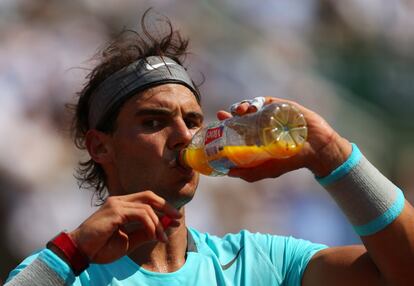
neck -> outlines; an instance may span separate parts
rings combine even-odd
[[[187,241],[187,229],[185,225],[184,216],[178,226],[170,226],[166,231],[168,242],[164,243],[157,241],[151,241],[140,246],[128,255],[133,261],[145,269],[150,271],[167,273],[176,271],[184,265],[186,257]]]

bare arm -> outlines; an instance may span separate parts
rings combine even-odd
[[[129,253],[135,248],[146,242],[154,240],[165,241],[164,234],[164,229],[158,217],[160,213],[168,215],[171,219],[179,219],[182,215],[173,207],[162,198],[150,191],[145,191],[128,195],[109,198],[104,205],[87,219],[76,229],[69,234],[79,249],[88,257],[90,262],[97,263],[109,263]],[[51,249],[44,249],[35,260],[22,270],[17,269],[10,274],[15,276],[5,285],[71,285],[75,278],[74,274],[63,253],[52,245]],[[131,223],[139,226],[131,229],[127,227]]]
[[[304,286],[313,285],[414,285],[414,273],[410,270],[414,262],[414,212],[411,205],[405,201],[403,210],[395,220],[383,229],[372,234],[360,236],[365,246],[352,246],[332,248],[320,251],[311,260],[306,270],[302,281]],[[318,177],[325,177],[347,160],[352,151],[352,146],[348,141],[340,136],[317,114],[293,102],[289,102],[299,108],[304,114],[308,124],[309,135],[308,140],[303,149],[298,155],[288,159],[268,161],[258,167],[246,169],[233,169],[229,174],[251,182],[266,178],[275,178],[287,172],[304,167],[309,169]],[[238,110],[239,116],[253,111],[245,103]],[[287,101],[270,97],[265,99],[267,104],[274,102],[285,102]],[[231,115],[222,111],[218,113],[219,119],[223,119]],[[384,177],[384,184],[388,184],[389,180]]]
[[[305,272],[302,285],[402,285],[414,285],[414,274],[412,268],[414,264],[414,245],[412,237],[414,236],[413,226],[413,208],[406,202],[405,208],[399,217],[385,229],[371,236],[362,237],[365,246],[352,246],[332,248],[321,251],[314,256],[310,262]]]

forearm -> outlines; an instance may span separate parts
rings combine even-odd
[[[368,251],[370,256],[386,281],[389,281],[391,285],[414,285],[414,274],[412,268],[414,264],[414,231],[413,227],[414,223],[414,214],[412,206],[406,201],[402,212],[391,224],[381,231],[369,236],[362,236],[361,238]]]
[[[411,227],[414,223],[412,206],[404,200],[403,193],[383,175],[361,154],[356,159],[354,151],[346,162],[328,176],[319,180],[325,187],[347,216],[356,231],[361,237],[368,251],[370,257],[384,278],[393,285],[413,285],[413,279],[409,267],[414,261],[414,233]]]
[[[54,286],[65,285],[64,280],[52,269],[44,262],[38,258],[31,264],[24,269],[7,283],[6,282],[5,286],[31,286],[35,285],[48,286]]]
[[[40,253],[30,264],[25,264],[24,262],[17,268],[11,272],[9,280],[5,285],[9,286],[12,285],[59,285],[72,285],[75,280],[75,276],[73,272],[66,262],[65,262],[49,249],[43,249]]]

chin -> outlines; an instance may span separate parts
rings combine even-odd
[[[171,203],[177,208],[179,208],[185,205],[190,202],[193,198],[195,194],[198,185],[199,179],[197,174],[195,178],[189,182],[188,182],[183,185],[175,192],[174,191],[175,196],[174,197],[170,202]]]
[[[179,209],[183,207],[187,204],[192,200],[193,196],[189,197],[182,197],[177,200],[174,203],[173,201],[173,206],[177,209]]]

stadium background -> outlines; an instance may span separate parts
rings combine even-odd
[[[139,26],[140,17],[147,8],[153,7],[155,12],[165,15],[190,38],[191,53],[186,62],[196,81],[206,80],[201,88],[207,121],[213,120],[216,110],[228,107],[232,102],[251,97],[269,95],[296,100],[320,113],[345,137],[358,144],[367,157],[387,176],[404,190],[409,201],[414,202],[414,185],[412,166],[414,159],[413,111],[414,103],[414,3],[407,0],[387,0],[343,1],[325,0],[233,1],[204,0],[192,1],[74,0],[70,1],[34,0],[0,0],[0,227],[0,283],[19,261],[62,229],[73,229],[93,211],[91,192],[78,190],[73,170],[78,159],[84,156],[75,149],[68,135],[68,116],[63,105],[73,101],[94,61],[88,61],[100,47],[124,27],[135,29]],[[219,235],[244,229],[299,237],[333,246],[360,242],[348,223],[329,197],[314,180],[310,171],[300,170],[275,179],[249,184],[236,179],[203,177],[195,199],[187,208],[188,225]]]

